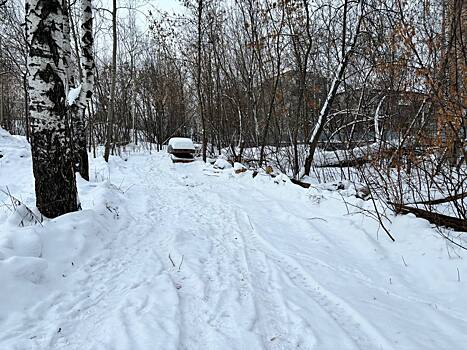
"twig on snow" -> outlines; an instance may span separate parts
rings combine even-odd
[[[174,262],[171,257],[170,253],[169,252],[169,256],[168,256],[171,263],[172,263],[173,267],[177,267],[176,266]]]
[[[178,272],[180,272],[182,264],[183,264],[184,259],[184,255],[182,255],[182,258],[180,264],[178,268]]]
[[[327,220],[323,218],[319,217],[311,217],[306,219],[311,220],[321,220],[325,222],[327,222]]]

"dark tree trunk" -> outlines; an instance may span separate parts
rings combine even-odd
[[[89,181],[89,166],[87,150],[87,140],[85,118],[85,109],[79,109],[75,106],[73,106],[73,109],[78,109],[72,112],[73,128],[73,138],[75,169],[81,176],[85,180]]]
[[[198,0],[198,17],[197,19],[198,31],[197,62],[197,93],[200,107],[200,113],[202,125],[202,153],[203,161],[206,162],[207,156],[207,143],[206,126],[204,104],[204,99],[201,87],[201,68],[202,40],[202,24],[203,4],[203,0]]]
[[[24,99],[24,103],[25,123],[25,134],[27,141],[30,141],[30,128],[29,107],[29,101],[28,80],[28,75],[26,71],[23,76],[23,81]]]
[[[108,162],[112,145],[113,139],[113,134],[115,114],[115,99],[116,77],[117,51],[117,1],[113,0],[112,23],[113,49],[112,47],[112,60],[111,83],[111,91],[110,102],[108,108],[108,118],[105,147],[104,156],[105,161]]]

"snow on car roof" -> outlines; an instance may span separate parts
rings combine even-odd
[[[175,137],[170,139],[168,144],[170,147],[171,145],[173,149],[182,149],[186,150],[187,149],[191,150],[195,150],[195,148],[193,142],[190,138]]]

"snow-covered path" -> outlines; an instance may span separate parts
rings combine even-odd
[[[456,268],[467,274],[463,260],[449,260],[444,243],[435,236],[426,222],[410,217],[395,218],[392,229],[402,233],[393,244],[377,231],[377,224],[361,214],[349,215],[340,195],[328,191],[312,193],[281,180],[259,175],[254,179],[247,173],[237,175],[230,171],[216,171],[199,163],[173,165],[165,154],[136,155],[127,160],[112,159],[110,178],[124,193],[107,208],[114,216],[114,225],[104,246],[71,272],[66,283],[26,312],[13,327],[1,328],[0,348],[15,349],[137,350],[142,349],[407,349],[460,349],[467,344],[467,301],[464,282],[457,282]],[[83,193],[83,207],[92,207],[92,202]],[[420,235],[427,236],[424,245],[418,245]],[[83,192],[92,191],[92,185],[85,185]]]

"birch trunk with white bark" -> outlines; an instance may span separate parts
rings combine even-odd
[[[323,131],[325,125],[328,119],[329,114],[336,95],[345,73],[350,58],[353,53],[358,38],[360,34],[360,30],[363,18],[363,0],[359,0],[358,7],[358,19],[355,30],[348,48],[346,48],[346,24],[350,0],[345,0],[344,5],[344,19],[341,57],[336,72],[336,74],[333,80],[325,101],[320,111],[317,123],[314,128],[308,144],[309,146],[309,150],[305,160],[304,171],[304,175],[309,175],[314,156],[318,143],[320,137]]]
[[[387,96],[383,96],[378,105],[375,112],[374,117],[374,128],[375,138],[375,142],[377,142],[379,146],[379,148],[381,148],[382,138],[382,130],[380,126],[379,119],[380,121],[380,111],[383,103],[386,97]]]
[[[30,100],[29,108],[31,121],[31,144],[36,197],[36,205],[41,213],[46,217],[53,218],[78,209],[77,193],[75,175],[73,167],[73,154],[71,148],[71,141],[70,124],[67,117],[66,94],[66,73],[63,61],[64,23],[62,0],[26,0],[26,17],[28,32],[29,51],[28,58],[28,68],[29,72],[28,85]]]
[[[86,124],[85,113],[92,96],[94,84],[94,71],[95,65],[93,55],[93,31],[92,0],[81,0],[82,23],[81,28],[81,68],[82,74],[79,87],[77,88],[79,93],[74,92],[70,90],[68,101],[70,105],[72,122],[73,122],[73,141],[76,169],[84,180],[89,180],[89,166],[87,150]]]

